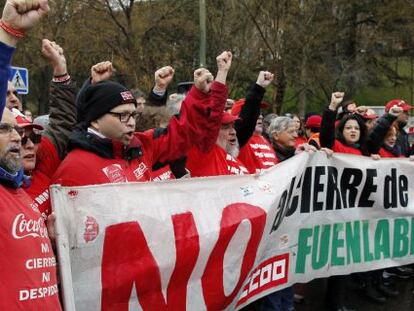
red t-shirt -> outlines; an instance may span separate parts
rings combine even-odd
[[[56,277],[56,262],[43,218],[28,195],[21,189],[12,189],[0,186],[1,205],[0,210],[1,221],[0,226],[1,241],[0,246],[0,273],[1,277],[0,296],[0,310],[61,310],[59,301]]]
[[[247,144],[241,148],[238,158],[245,166],[250,174],[254,174],[255,172],[270,168],[278,163],[276,155],[271,145],[262,135],[254,134],[249,140]]]
[[[192,148],[188,154],[187,164],[186,165],[189,170],[192,177],[212,176],[223,175],[239,175],[248,174],[248,170],[246,168],[241,162],[225,152],[225,150],[217,145],[215,145],[210,152],[206,153],[202,153],[196,148]]]

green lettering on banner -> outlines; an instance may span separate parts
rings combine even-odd
[[[375,259],[376,260],[390,258],[390,242],[389,223],[387,219],[382,219],[377,222],[375,233],[374,247]]]
[[[374,257],[371,251],[370,252],[369,237],[369,221],[365,220],[363,222],[363,232],[364,250],[364,261],[367,262],[373,261]]]
[[[342,223],[335,223],[333,227],[332,248],[331,262],[332,266],[343,266],[344,264],[344,257],[338,257],[338,248],[343,248],[344,246],[344,239],[339,237],[339,233],[344,231],[344,224]]]
[[[410,255],[413,255],[414,253],[414,217],[412,217],[411,220],[411,236],[410,251]]]
[[[298,250],[297,254],[296,263],[295,273],[305,273],[306,262],[306,258],[311,252],[312,248],[308,244],[309,239],[312,235],[312,229],[300,229],[299,231],[298,244]]]
[[[315,226],[314,231],[313,237],[312,258],[312,269],[316,270],[320,269],[326,265],[328,260],[331,225],[327,224],[322,226],[322,230],[321,237],[319,237],[320,226]],[[319,259],[317,258],[319,254]]]
[[[402,218],[398,218],[394,220],[394,231],[393,252],[393,258],[403,257],[407,255],[408,253],[408,238],[409,224],[407,220]]]
[[[347,221],[345,229],[346,228],[345,232],[346,242],[347,264],[356,263],[360,263],[361,261],[361,246],[360,223],[361,222],[357,221],[352,222],[348,222]],[[352,223],[354,225],[352,228]],[[352,260],[351,258],[352,255]]]

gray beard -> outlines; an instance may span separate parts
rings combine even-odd
[[[240,150],[238,143],[236,146],[226,146],[226,152],[232,156],[233,158],[237,158],[239,154]]]
[[[1,167],[5,170],[11,174],[15,174],[21,169],[20,156],[19,158],[15,158],[9,154],[8,153],[8,149],[5,154],[6,155],[1,156],[0,159],[0,167]]]

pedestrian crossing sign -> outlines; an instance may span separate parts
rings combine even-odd
[[[11,75],[10,80],[13,84],[18,94],[28,94],[29,92],[29,77],[27,68],[17,67],[12,66]]]

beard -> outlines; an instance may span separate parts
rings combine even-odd
[[[237,158],[239,154],[240,150],[238,142],[236,145],[227,145],[225,149],[227,153],[231,155],[233,158]]]
[[[10,152],[10,148],[7,148],[5,152],[1,157],[0,155],[0,167],[1,167],[8,172],[12,174],[16,173],[21,169],[20,156],[15,155],[11,153]]]

